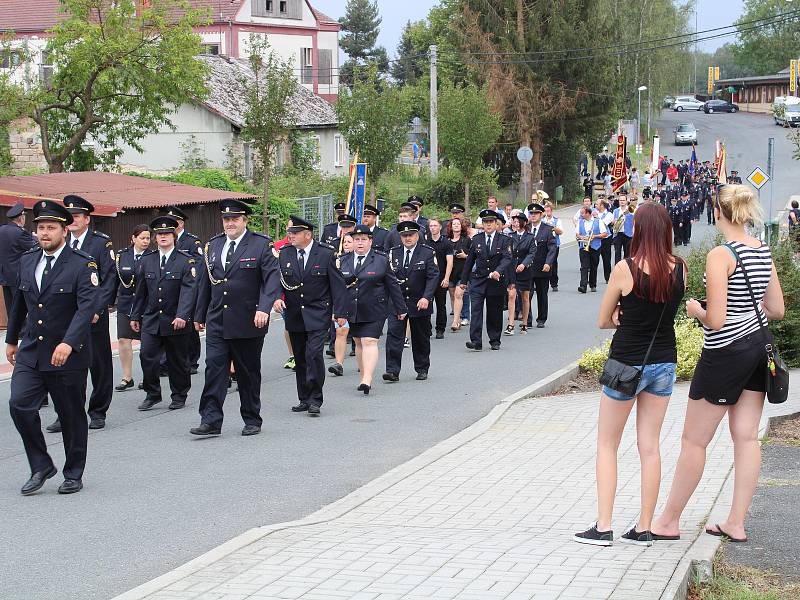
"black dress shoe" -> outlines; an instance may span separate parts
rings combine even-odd
[[[301,403],[297,405],[292,407],[291,406],[291,411],[294,412],[304,412],[308,410],[309,410],[309,405],[306,403]]]
[[[137,389],[140,390],[144,390],[144,386],[143,382],[142,382],[138,384]]]
[[[308,409],[308,413],[310,417],[319,417],[321,413],[320,412],[320,407],[314,406],[310,406]]]
[[[384,373],[382,377],[384,381],[391,382],[398,382],[399,380],[399,375],[394,373],[386,372],[388,373]]]
[[[30,495],[42,488],[47,479],[51,478],[57,473],[57,469],[53,465],[49,469],[38,471],[32,474],[29,480],[25,483],[21,489],[21,495]]]
[[[203,423],[198,427],[190,429],[190,434],[201,436],[220,435],[222,430],[218,427],[214,427],[208,424]]]
[[[192,366],[190,369],[190,374],[193,375],[198,373],[198,366]]]
[[[364,395],[368,395],[370,393],[371,387],[370,385],[363,383],[359,385],[357,389],[359,391],[363,391]]]
[[[63,483],[59,486],[58,491],[59,494],[70,494],[75,493],[79,491],[83,488],[82,479],[65,479]]]
[[[587,291],[586,287],[580,286],[578,288],[579,293],[585,294]]]
[[[147,398],[138,406],[138,410],[143,411],[151,410],[154,406],[162,401],[161,398]]]
[[[325,353],[328,357],[335,358],[335,351],[332,349],[330,348],[326,350]]]
[[[116,391],[122,392],[127,390],[133,388],[135,384],[133,380],[127,380],[123,379],[115,388]]]
[[[558,286],[553,286],[551,290],[553,292],[557,292],[559,291]]]
[[[329,372],[335,376],[342,376],[343,374],[343,367],[342,365],[337,363],[328,367],[328,372]]]
[[[46,431],[50,432],[51,433],[61,432],[63,430],[62,429],[59,418],[58,420],[57,418],[54,422],[46,427]]]
[[[482,346],[481,344],[477,344],[470,341],[467,341],[465,345],[468,349],[476,351],[480,351],[482,350]]]
[[[545,328],[545,323],[543,322],[537,322],[536,328]]]
[[[428,376],[428,373],[426,372],[419,372],[416,377],[416,380],[420,381],[427,380]]]
[[[437,332],[435,336],[435,339],[444,339],[444,333],[442,332]]]
[[[161,378],[169,376],[168,375],[168,371],[165,369],[163,369],[159,371],[159,377]]]
[[[498,343],[491,343],[490,346],[491,350],[499,350],[500,348],[500,344]]]
[[[597,292],[597,288],[595,287],[591,287],[591,292]]]
[[[101,418],[95,418],[90,420],[89,429],[103,429],[105,426],[105,419]]]
[[[174,401],[174,400],[169,404],[168,409],[171,410],[176,410],[181,409],[185,407],[185,401]]]
[[[254,425],[245,425],[242,430],[241,435],[244,436],[250,436],[259,434],[261,431],[261,427]]]

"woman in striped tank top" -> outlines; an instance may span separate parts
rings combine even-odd
[[[771,256],[769,247],[747,233],[746,226],[761,223],[761,204],[748,187],[741,185],[720,186],[714,208],[717,226],[727,242],[708,253],[705,276],[707,299],[706,305],[695,299],[687,300],[687,314],[701,322],[704,328],[704,347],[691,384],[683,434],[681,451],[669,497],[663,513],[652,525],[653,538],[657,540],[679,540],[679,519],[703,474],[707,448],[726,412],[734,450],[735,479],[733,501],[726,521],[706,527],[706,533],[739,542],[747,541],[744,522],[757,485],[761,463],[758,429],[765,397],[765,340],[742,269],[746,270],[762,321],[782,319],[784,314],[783,294]],[[773,340],[767,331],[768,342]]]

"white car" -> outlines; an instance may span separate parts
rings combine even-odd
[[[693,123],[681,123],[674,131],[674,136],[675,145],[688,144],[697,144],[697,130]]]
[[[687,110],[692,110],[699,111],[703,110],[704,102],[698,100],[694,97],[690,96],[678,96],[673,103],[672,106],[673,111],[680,112]]]

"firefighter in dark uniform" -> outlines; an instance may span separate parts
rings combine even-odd
[[[465,208],[462,204],[454,203],[449,205],[448,210],[451,216],[451,218],[442,221],[442,234],[447,238],[448,227],[451,221],[455,218],[463,217],[465,212]]]
[[[171,396],[170,410],[183,408],[191,385],[190,367],[188,353],[190,332],[193,328],[192,320],[195,306],[195,289],[198,261],[196,254],[175,247],[177,220],[165,215],[152,220],[150,227],[155,235],[157,249],[147,252],[141,259],[133,307],[131,313],[131,329],[141,332],[141,346],[140,355],[143,373],[143,388],[147,395],[138,409],[144,411],[149,410],[162,401],[159,375],[161,354],[166,354],[167,366]]]
[[[413,221],[398,223],[397,229],[403,245],[392,248],[388,255],[390,267],[396,278],[403,294],[410,326],[412,352],[417,380],[427,380],[430,364],[430,339],[432,331],[431,317],[433,310],[433,301],[439,281],[439,270],[433,248],[421,243],[419,233],[420,225]],[[389,319],[387,327],[386,354],[386,371],[383,376],[384,381],[395,382],[399,381],[406,328],[405,321]]]
[[[25,217],[23,204],[19,203],[9,209],[6,214],[9,222],[0,227],[0,286],[2,284],[6,312],[7,316],[10,312],[19,272],[19,262],[21,255],[34,247],[36,242],[28,231],[24,229]]]
[[[385,241],[385,247],[389,249],[401,245],[401,239],[397,228],[400,223],[410,221],[416,221],[417,215],[417,205],[410,202],[403,202],[398,209],[398,224],[394,224],[390,229]],[[419,233],[420,239],[423,244],[428,244],[429,234],[426,226],[420,225]]]
[[[471,314],[470,319],[470,341],[465,343],[468,349],[477,351],[482,350],[482,335],[484,315],[484,302],[486,309],[486,328],[492,350],[499,350],[501,343],[504,292],[507,286],[506,275],[512,260],[512,243],[510,238],[496,229],[499,217],[497,212],[490,209],[484,209],[479,213],[483,230],[472,238],[470,249],[462,273],[462,282],[470,281]],[[461,288],[466,289],[467,285],[461,282]]]
[[[101,429],[105,427],[106,415],[111,402],[113,391],[113,367],[109,325],[108,306],[113,304],[116,297],[118,279],[115,270],[115,256],[111,239],[105,234],[89,229],[93,205],[80,196],[68,195],[62,201],[73,217],[73,223],[69,226],[70,234],[66,240],[72,249],[79,249],[93,257],[96,262],[100,284],[96,296],[97,304],[91,330],[91,358],[90,375],[93,389],[88,403],[89,429]],[[58,418],[54,423],[47,427],[47,431],[56,432],[62,430]]]
[[[49,394],[61,419],[65,458],[63,473],[65,480],[58,490],[62,494],[75,493],[83,487],[82,478],[86,460],[88,431],[85,404],[87,373],[91,359],[90,325],[97,309],[97,296],[100,283],[94,258],[80,250],[74,250],[65,243],[67,228],[73,218],[67,209],[53,201],[43,200],[36,203],[33,210],[40,246],[21,256],[17,292],[9,317],[6,337],[8,362],[14,366],[11,382],[9,405],[11,416],[23,442],[31,471],[31,477],[20,490],[23,495],[35,494],[57,472],[42,433],[39,412],[43,397]],[[22,344],[18,346],[21,331],[23,335]]]
[[[341,237],[341,231],[339,226],[338,217],[345,214],[346,208],[346,202],[339,202],[333,205],[335,213],[333,222],[325,225],[322,230],[320,237],[321,242],[331,245],[335,245],[334,241]]]
[[[407,201],[415,206],[417,210],[417,214],[414,220],[421,226],[427,228],[428,218],[422,215],[422,208],[424,205],[424,200],[420,197],[416,195],[412,195]]]
[[[544,328],[548,317],[548,294],[551,269],[557,254],[557,247],[552,226],[542,222],[542,216],[544,212],[544,206],[539,203],[533,203],[527,207],[530,214],[529,228],[532,238],[530,261],[527,267],[530,274],[537,301],[537,314],[536,318],[537,328]]]
[[[289,334],[295,358],[295,375],[299,404],[291,408],[293,412],[308,412],[309,416],[319,416],[323,398],[323,389],[326,371],[323,352],[333,315],[340,326],[346,326],[348,299],[343,277],[337,266],[337,251],[334,247],[313,241],[313,224],[296,216],[290,216],[291,225],[288,230],[290,244],[283,247],[278,256],[283,295],[274,302],[273,309],[282,313],[285,327]]]
[[[173,217],[177,220],[178,226],[175,232],[176,236],[175,247],[180,250],[185,251],[193,255],[199,263],[202,258],[202,242],[197,236],[185,230],[185,223],[189,217],[179,208],[175,206],[170,206],[166,214]],[[198,332],[193,327],[189,327],[189,362],[191,375],[197,373],[199,366],[199,359],[201,351],[201,344]],[[161,365],[165,365],[163,359]]]
[[[247,230],[247,216],[253,213],[251,207],[237,199],[226,199],[219,202],[222,218],[224,233],[214,237],[204,247],[203,269],[198,273],[197,296],[194,322],[197,329],[206,331],[206,355],[205,382],[200,401],[201,425],[189,431],[195,435],[220,435],[223,418],[222,408],[229,380],[229,367],[232,360],[235,369],[241,406],[240,411],[245,424],[241,435],[248,436],[260,433],[262,421],[260,414],[261,354],[269,320],[269,313],[281,289],[278,265],[269,236]]]
[[[667,209],[673,228],[674,241],[674,245],[678,246],[682,245],[683,235],[682,231],[683,225],[682,208],[679,206],[677,198],[673,197],[670,201],[670,204]]]
[[[689,197],[689,193],[687,189],[683,188],[680,193],[681,196],[679,204],[681,209],[682,225],[682,244],[688,246],[691,240],[693,207]]]
[[[362,217],[362,223],[371,229],[373,237],[373,248],[380,251],[388,252],[389,248],[386,248],[385,245],[389,232],[388,230],[377,225],[377,219],[381,212],[374,206],[365,203],[363,210]]]
[[[736,170],[731,170],[731,174],[729,178],[728,179],[728,183],[733,184],[742,184],[742,180],[740,176],[738,175],[738,171]]]
[[[352,234],[356,225],[355,218],[348,214],[343,213],[337,216],[337,230],[338,236],[329,240],[329,242],[321,242],[321,243],[332,246],[338,255],[343,254],[343,239],[346,234]],[[335,357],[335,350],[334,350],[336,335],[336,330],[332,321],[329,324],[329,342],[326,354],[331,357]]]

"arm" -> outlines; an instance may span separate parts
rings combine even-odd
[[[782,290],[775,266],[773,263],[772,274],[770,280],[762,300],[762,307],[766,315],[768,320],[783,320],[785,312],[785,304]]]
[[[131,321],[138,322],[140,321],[147,305],[148,297],[148,287],[146,281],[143,277],[137,277],[132,308],[129,316]],[[137,273],[142,273],[141,268]]]
[[[502,249],[502,254],[500,262],[495,270],[497,272],[502,275],[502,274],[507,273],[513,260],[512,243],[510,239],[504,242],[504,245]]]
[[[721,329],[725,322],[727,310],[727,289],[729,276],[736,269],[736,262],[729,250],[723,246],[718,246],[710,251],[707,256],[706,267],[706,279],[707,307],[704,311],[696,299],[690,299],[686,303],[688,317],[697,318],[703,325],[715,331]]]
[[[101,315],[108,310],[108,306],[113,304],[116,295],[118,280],[115,272],[115,261],[111,258],[112,247],[112,243],[109,239],[97,258],[98,269],[100,278],[100,284],[96,295],[97,307],[94,314]]]
[[[197,279],[196,284],[196,302],[193,321],[196,323],[196,329],[200,330],[205,325],[206,321],[207,313],[211,298],[211,286],[207,269],[205,256],[203,257]]]
[[[79,351],[82,345],[84,345],[89,335],[91,322],[96,310],[98,293],[100,288],[93,285],[91,281],[92,272],[96,274],[96,270],[85,263],[78,268],[78,275],[76,283],[76,295],[77,309],[64,336],[62,343],[68,345],[72,351]]]
[[[453,267],[454,262],[454,258],[453,254],[449,254],[445,257],[446,261],[445,273],[441,283],[446,284],[444,283],[449,282]]]
[[[439,269],[436,263],[434,255],[431,259],[427,261],[426,282],[423,298],[430,302],[432,301],[439,283]]]
[[[282,287],[280,283],[279,266],[276,258],[271,251],[271,245],[268,239],[262,250],[260,260],[261,284],[259,296],[259,302],[256,308],[255,321],[256,327],[265,327],[269,318],[269,314],[273,305],[282,292]]]
[[[194,268],[196,273],[196,265],[191,263],[185,267],[181,285],[176,318],[191,322],[195,305],[196,295],[196,276],[192,275],[192,269]]]
[[[598,327],[602,329],[615,329],[614,316],[624,289],[630,284],[632,284],[632,277],[629,269],[625,261],[620,261],[613,269],[605,292],[602,300],[598,315]]]
[[[547,254],[545,259],[545,263],[548,267],[552,265],[556,257],[556,253],[558,249],[554,235],[549,235],[547,243]]]
[[[13,300],[10,313],[8,316],[6,336],[6,343],[15,347],[18,343],[20,332],[26,320],[27,312],[27,305],[24,296],[24,292],[19,290],[20,278],[18,274],[16,283],[17,291]]]
[[[329,284],[333,303],[333,314],[335,319],[344,318],[349,318],[349,297],[343,275],[336,265],[336,258],[335,253],[331,253],[327,268]]]
[[[462,271],[461,284],[463,287],[467,287],[465,282],[469,281],[470,275],[475,262],[476,256],[474,250],[473,252],[474,245],[472,242],[467,253],[467,257]]]
[[[384,284],[389,296],[398,316],[407,314],[407,308],[404,297],[394,274],[389,267],[387,258],[387,263],[384,278]]]

